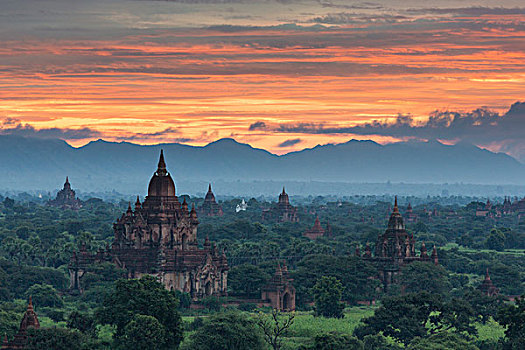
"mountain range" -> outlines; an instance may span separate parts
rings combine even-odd
[[[315,147],[279,156],[230,139],[222,139],[201,147],[174,143],[154,145],[140,145],[127,142],[110,142],[98,140],[78,148],[73,147],[63,140],[31,138],[9,135],[0,135],[0,190],[52,190],[60,187],[68,175],[74,188],[84,191],[118,191],[122,193],[145,193],[149,179],[155,170],[161,148],[163,149],[169,171],[177,184],[220,181],[231,183],[230,193],[235,193],[235,183],[255,181],[289,182],[378,183],[389,181],[395,183],[452,183],[525,185],[525,165],[504,153],[494,153],[467,143],[446,145],[437,141],[421,142],[404,142],[382,145],[372,141],[361,141],[353,140],[340,144],[319,145]]]

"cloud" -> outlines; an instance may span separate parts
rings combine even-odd
[[[324,16],[316,17],[312,19],[313,22],[325,24],[348,24],[364,22],[369,23],[395,23],[407,20],[411,18],[405,16],[399,15],[380,14],[374,15],[367,15],[352,13],[342,12],[340,13],[336,13],[328,14]]]
[[[290,147],[302,142],[302,140],[298,138],[296,139],[289,139],[277,145],[277,147],[283,148]]]
[[[160,131],[148,133],[135,133],[130,135],[120,136],[116,138],[119,140],[140,140],[160,138],[165,138],[171,135],[175,134],[179,134],[180,132],[179,130],[171,127],[169,127]],[[193,140],[188,138],[176,138],[177,142],[187,142]]]
[[[10,118],[5,118],[0,126],[0,135],[13,135],[38,138],[51,139],[61,139],[78,140],[99,137],[103,135],[100,132],[86,127],[78,129],[62,128],[56,128],[58,127],[37,129],[33,126],[29,124],[22,124],[18,119]]]
[[[428,8],[408,9],[407,12],[417,14],[423,13],[436,14],[450,14],[470,16],[495,15],[518,15],[525,14],[525,8],[521,7],[516,7],[512,8],[506,7],[491,7],[475,6],[473,7],[451,8]]]
[[[257,121],[249,126],[249,131],[260,130],[266,130],[267,128],[266,123],[261,121]]]

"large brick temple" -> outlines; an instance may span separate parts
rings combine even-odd
[[[176,195],[175,183],[167,170],[162,150],[158,167],[151,179],[148,188],[148,195],[141,204],[138,197],[133,210],[131,206],[114,224],[114,240],[110,248],[93,255],[83,250],[73,256],[69,267],[71,280],[70,288],[74,291],[82,292],[82,277],[91,264],[104,261],[111,261],[121,268],[126,270],[129,278],[138,278],[144,275],[151,275],[157,277],[167,289],[189,293],[195,299],[210,295],[225,295],[227,291],[227,283],[228,265],[226,256],[206,239],[203,249],[198,247],[197,234],[198,219],[194,206],[189,210],[185,199],[181,204]]]
[[[400,272],[401,268],[406,265],[415,261],[421,261],[433,263],[437,265],[438,263],[437,251],[435,245],[430,256],[427,254],[427,250],[424,242],[422,243],[419,256],[415,253],[415,246],[416,242],[414,236],[406,231],[403,218],[399,210],[396,196],[394,207],[389,219],[387,228],[384,233],[379,235],[376,243],[374,256],[372,256],[372,252],[368,244],[365,249],[365,253],[363,257],[374,263],[378,267],[379,273],[379,277],[386,291],[392,283],[396,283],[396,277]],[[359,250],[355,251],[360,256]]]
[[[65,209],[70,209],[77,210],[82,207],[82,202],[76,197],[76,193],[71,187],[68,177],[67,176],[63,188],[57,194],[56,198],[52,200],[48,201],[48,205]]]

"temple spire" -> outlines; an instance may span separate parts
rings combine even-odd
[[[158,165],[157,174],[161,176],[165,176],[167,173],[165,159],[164,161],[163,149],[161,149],[161,151]]]
[[[209,183],[209,185],[208,192],[212,192],[211,183]]]
[[[284,194],[282,195],[286,194],[285,190],[285,186],[283,186],[282,194]]]
[[[398,206],[397,195],[395,197],[395,201],[394,205],[393,212],[397,212],[395,213],[399,212]]]
[[[27,310],[30,311],[34,310],[33,309],[32,297],[30,294],[29,299],[28,306]]]
[[[489,271],[487,267],[486,270],[485,280],[490,280]]]

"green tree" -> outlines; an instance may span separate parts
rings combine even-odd
[[[155,277],[145,276],[140,279],[123,279],[116,281],[114,291],[105,298],[103,305],[97,312],[97,319],[100,324],[108,324],[116,326],[116,331],[114,336],[117,343],[125,336],[125,326],[137,315],[145,315],[155,317],[164,328],[166,341],[160,349],[166,349],[177,348],[182,339],[182,333],[181,318],[177,310],[178,302],[174,292],[166,290],[162,284],[156,281]]]
[[[451,350],[479,350],[478,347],[472,344],[464,338],[456,334],[452,333],[444,332],[431,335],[425,338],[421,338],[417,337],[411,341],[409,345],[407,346],[407,350],[440,350],[444,349]]]
[[[239,295],[249,297],[259,296],[261,287],[270,279],[270,276],[257,266],[250,264],[244,264],[232,267],[228,274],[228,285],[233,295]]]
[[[124,327],[124,336],[119,340],[121,350],[133,349],[140,350],[159,349],[166,348],[166,340],[165,329],[154,316],[142,315],[135,315],[133,319]]]
[[[262,313],[259,313],[256,323],[262,331],[264,336],[264,340],[271,346],[273,350],[277,350],[281,349],[283,338],[287,333],[293,324],[295,315],[294,313],[288,313],[285,317],[278,309],[273,309],[270,317]]]
[[[423,292],[416,294],[411,294],[395,297],[386,297],[382,299],[382,305],[375,311],[373,316],[363,319],[363,324],[355,329],[354,334],[361,338],[367,335],[382,333],[406,344],[416,337],[425,337],[429,334],[433,334],[444,331],[452,331],[460,333],[476,334],[476,329],[473,325],[476,315],[468,303],[460,299],[453,299],[449,302],[444,302],[440,295]]]
[[[319,350],[364,350],[363,342],[356,338],[346,334],[342,334],[335,332],[328,333],[322,334],[314,336],[314,343],[312,349]]]
[[[31,296],[36,307],[63,307],[63,302],[58,292],[53,286],[46,284],[35,284],[28,289],[26,293],[26,297]]]
[[[66,327],[72,329],[76,329],[84,333],[88,333],[88,334],[92,333],[95,329],[95,318],[91,315],[86,313],[82,313],[78,311],[73,311],[68,317],[66,325],[68,326]]]
[[[426,291],[430,293],[447,294],[451,288],[451,284],[449,283],[447,271],[441,266],[432,264],[427,262],[414,262],[403,267],[398,278],[399,284],[401,284],[407,293],[417,293]]]
[[[513,350],[518,350],[523,349],[523,345],[525,344],[525,294],[521,297],[516,299],[515,305],[508,305],[499,311],[496,319],[500,324],[506,327],[504,345],[504,349]]]
[[[504,251],[505,247],[505,242],[506,238],[504,233],[500,230],[495,228],[493,228],[490,233],[486,241],[485,240],[485,245],[487,249],[493,249],[499,251]]]
[[[230,312],[212,315],[209,319],[205,320],[203,325],[199,328],[191,335],[188,343],[184,343],[183,349],[192,350],[260,350],[264,349],[264,342],[261,334],[254,321],[241,313]]]
[[[38,329],[32,329],[28,330],[28,343],[25,349],[30,350],[47,350],[51,349],[56,350],[80,350],[87,349],[87,339],[79,331],[62,328],[42,328]]]
[[[344,317],[343,311],[344,309],[344,303],[341,302],[341,298],[343,289],[341,282],[333,277],[322,276],[317,282],[314,287],[313,290],[315,305],[315,315],[320,316],[336,318],[340,318]]]

